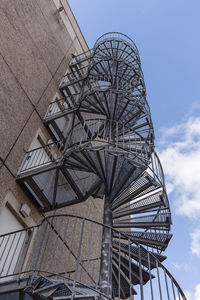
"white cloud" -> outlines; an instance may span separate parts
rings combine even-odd
[[[194,297],[196,297],[193,299],[197,300],[200,300],[200,284],[198,284],[195,289]]]
[[[187,291],[183,294],[185,294],[187,300],[200,300],[200,284],[197,284],[195,287],[194,293],[190,292],[191,291]]]
[[[173,266],[175,270],[178,270],[186,272],[190,271],[192,268],[191,264],[187,263],[180,264],[176,263],[172,263]]]
[[[196,218],[200,216],[200,117],[189,117],[186,121],[169,128],[162,128],[162,133],[160,143],[160,148],[159,155],[165,172],[168,193],[174,193],[175,200],[174,201],[175,212],[180,215],[184,215],[190,218]]]
[[[200,228],[198,229],[197,229],[192,233],[191,234],[191,240],[192,238],[191,247],[191,251],[192,253],[197,255],[200,256]]]
[[[173,264],[173,265],[176,270],[180,270],[181,269],[181,265],[176,263]]]

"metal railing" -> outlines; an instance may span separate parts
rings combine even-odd
[[[27,273],[27,263],[33,247],[33,241],[37,233],[39,226],[35,226],[20,230],[10,233],[4,234],[0,236],[0,284],[7,280],[20,279],[23,273]]]
[[[89,50],[78,55],[72,58],[71,63],[70,61],[70,66],[78,63],[78,64],[82,62],[91,58],[91,53],[92,49],[90,50]]]
[[[63,145],[62,146],[62,141],[57,141],[59,142],[52,142],[40,147],[27,151],[26,150],[26,155],[24,161],[20,170],[17,174],[32,170],[37,168],[42,167],[53,164],[53,163],[57,163],[61,161],[63,156],[62,155],[62,151],[60,150]]]
[[[45,121],[52,118],[52,117],[57,118],[55,117],[59,116],[68,111],[70,112],[76,108],[78,103],[77,99],[79,98],[79,94],[77,92],[75,95],[74,93],[71,97],[67,96],[64,98],[57,99],[49,104],[49,106],[44,118]]]
[[[110,251],[111,268],[110,279],[112,283],[112,289],[113,299],[123,299],[127,298],[137,300],[162,300],[166,299],[171,300],[187,300],[178,283],[166,268],[162,264],[157,257],[143,247],[132,238],[125,235],[110,227],[94,221],[81,217],[63,214],[46,217],[40,225],[32,227],[6,234],[0,236],[0,282],[5,284],[11,280],[18,280],[18,282],[24,278],[31,276],[31,280],[27,288],[36,295],[42,296],[45,291],[45,281],[47,285],[46,287],[49,293],[52,285],[52,295],[54,296],[55,284],[62,284],[67,285],[73,296],[77,294],[87,294],[104,297],[100,299],[110,299],[106,293],[102,294],[100,287],[101,251],[102,232],[105,226],[111,232],[112,240]],[[41,291],[34,286],[34,281],[39,279],[44,282]]]
[[[141,84],[140,80],[141,76],[141,74],[140,73],[136,73],[129,75],[121,76],[120,74],[111,76],[106,74],[93,74],[89,72],[88,66],[86,66],[81,69],[65,75],[60,85],[61,88],[65,88],[67,86],[75,84],[81,81],[86,80],[86,86],[87,84],[89,89],[97,88],[98,87],[100,91],[104,91],[106,89],[115,87],[114,88],[119,91],[127,92],[128,93],[132,93],[133,89],[138,87],[136,86]]]
[[[129,159],[131,160],[135,159],[135,162],[146,164],[147,168],[146,172],[160,183],[165,190],[165,183],[163,170],[159,159],[157,154],[152,148],[152,142],[150,137],[152,132],[151,128],[141,131],[141,127],[138,134],[137,131],[114,120],[102,119],[98,119],[94,119],[86,120],[82,123],[78,123],[73,127],[69,133],[66,143],[65,149],[71,149],[73,147],[83,146],[85,143],[92,142],[98,143],[97,145],[109,144],[114,147],[110,150],[117,151],[122,151],[124,154],[129,153]]]
[[[120,149],[125,151],[129,151],[147,159],[148,159],[151,151],[151,147],[152,143],[150,135],[151,137],[152,128],[145,128],[142,132],[140,127],[140,133],[137,133],[137,131],[116,121],[103,118],[88,119],[78,123],[73,127],[69,133],[68,138],[66,142],[66,147],[71,147],[77,145],[81,145],[87,142],[91,142],[93,141],[102,143],[108,143],[113,144],[114,148],[112,149]],[[143,126],[140,124],[141,128]]]
[[[86,78],[86,77],[88,73],[88,65],[84,66],[82,66],[77,69],[78,70],[73,70],[73,72],[69,73],[68,73],[65,75],[64,75],[60,85],[60,87],[67,85],[71,85],[80,81]]]
[[[100,44],[104,41],[107,40],[117,40],[128,43],[130,46],[130,47],[134,49],[134,50],[137,54],[139,57],[139,55],[137,47],[131,38],[130,39],[127,35],[117,32],[111,32],[104,34],[100,37],[98,38],[96,42],[95,41],[94,49]]]
[[[145,130],[143,133],[144,137],[133,130],[127,126],[125,126],[116,121],[105,119],[89,119],[91,120],[86,120],[82,123],[78,123],[69,131],[68,138],[65,145],[65,151],[71,150],[74,147],[81,147],[88,143],[92,143],[91,146],[100,146],[111,145],[110,151],[118,151],[126,156],[128,155],[128,159],[133,160],[137,163],[145,165],[147,168],[146,172],[153,178],[159,182],[165,190],[165,185],[164,176],[161,164],[156,152],[152,150],[152,143],[150,138],[147,137],[151,134],[146,135]],[[43,146],[27,151],[26,156],[19,173],[21,173],[56,163],[61,162],[65,153],[60,149],[64,147],[61,140],[57,142],[53,142]]]

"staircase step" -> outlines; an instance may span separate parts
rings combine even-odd
[[[170,228],[171,222],[171,218],[170,213],[157,213],[155,214],[145,215],[138,217],[131,217],[126,219],[122,219],[118,221],[114,222],[113,227],[116,228],[152,228],[159,227]]]
[[[90,188],[92,189],[88,191],[88,194],[93,196],[95,198],[99,198],[103,199],[103,198],[105,194],[105,186],[103,182],[99,179],[97,181],[98,185],[97,183],[95,188]]]
[[[112,265],[112,284],[113,284],[112,288],[114,296],[115,297],[120,297],[120,299],[125,299],[129,297],[130,295],[130,288],[131,290],[132,295],[136,295],[137,294],[135,290],[130,285],[130,283],[122,273],[120,271],[120,276],[118,275],[118,271],[117,267],[113,264]],[[119,294],[119,284],[120,284],[120,290],[120,295]],[[120,283],[119,280],[120,278]]]
[[[119,248],[119,243],[115,241],[113,241],[113,248],[129,256],[138,262],[139,260],[139,251],[137,247],[131,245],[129,248],[129,245],[124,243],[120,243],[120,247]],[[154,255],[160,262],[163,262],[166,258],[167,257],[160,254],[150,252],[153,256],[151,257],[150,262],[151,268],[154,268],[156,265],[156,259],[153,258]],[[148,267],[148,252],[143,248],[142,247],[140,251],[141,255],[141,264],[147,267]]]
[[[124,237],[126,236],[141,244],[161,250],[165,250],[169,242],[172,237],[172,234],[164,233],[145,232],[135,231],[122,231],[120,237],[120,239],[127,239]],[[113,235],[114,238],[119,238],[119,234],[116,232],[114,232]],[[124,233],[125,236],[123,236]]]
[[[89,161],[82,155],[81,151],[73,150],[75,151],[70,152],[70,155],[67,155],[65,159],[64,164],[65,165],[69,168],[81,170],[88,171],[93,171],[93,169]]]
[[[99,296],[99,292],[95,291],[96,286],[92,285],[88,285],[88,287],[85,286],[81,284],[77,283],[74,285],[72,281],[65,281],[56,279],[52,279],[44,276],[38,276],[40,277],[35,277],[30,286],[27,287],[25,291],[30,292],[34,295],[34,299],[38,297],[40,299],[39,297],[57,300],[72,299],[72,295],[73,295],[73,299],[77,299],[82,300],[91,299],[89,300],[95,299]]]
[[[137,198],[153,191],[159,188],[159,185],[153,180],[152,179],[147,172],[144,172],[136,181],[130,184],[130,186],[116,197],[115,198],[112,203],[112,210],[114,210],[123,205]]]
[[[126,206],[119,210],[113,212],[113,219],[121,217],[138,213],[151,209],[157,207],[161,207],[159,206],[163,205],[163,202],[160,191],[159,194],[156,194],[148,196],[148,195],[142,198],[144,199],[139,200],[131,201],[129,205]]]
[[[73,295],[73,299],[84,300],[96,300],[96,297],[98,296],[86,295]],[[57,297],[53,297],[53,300],[72,300],[72,296],[55,296]]]
[[[119,193],[121,194],[124,190],[132,184],[143,172],[145,168],[145,167],[138,168],[129,161],[124,158],[123,157],[124,161],[121,168],[118,172],[117,171],[115,177],[116,179],[114,183],[110,196],[111,201],[117,197]]]
[[[136,285],[140,283],[140,270],[139,266],[132,261],[128,259],[124,256],[120,255],[120,258],[119,257],[119,252],[117,252],[113,251],[113,259],[115,262],[118,268],[120,267],[120,268],[126,276],[130,280],[133,285]],[[141,267],[143,283],[144,284],[150,279],[149,276],[149,272],[145,270]],[[152,277],[153,278],[154,278],[153,274]],[[119,259],[120,261],[120,263],[119,264]]]

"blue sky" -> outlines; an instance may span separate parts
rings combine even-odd
[[[200,57],[200,0],[194,0],[114,0],[68,0],[84,36],[91,49],[98,36],[111,31],[118,31],[132,37],[139,50],[147,91],[147,99],[150,105],[156,136],[156,146],[163,164],[172,212],[173,224],[172,231],[174,236],[166,252],[168,259],[165,263],[185,291],[189,300],[200,300],[200,193],[199,189],[200,181]]]

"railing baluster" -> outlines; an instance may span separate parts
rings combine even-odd
[[[0,248],[2,246],[5,236],[3,236],[3,238],[1,238]]]
[[[174,298],[174,300],[178,300],[176,298],[174,287],[174,285],[173,278],[171,278],[172,290]]]
[[[12,248],[16,235],[16,233],[14,233],[13,236],[13,238],[10,246],[5,259],[1,270],[0,273],[0,277],[2,273],[3,273],[4,269],[5,266],[8,258],[10,254],[10,252]]]
[[[42,153],[43,151],[42,150],[44,149],[40,148],[37,150],[36,149],[37,155],[35,159],[35,162],[32,162],[35,164],[30,167],[35,167],[40,165],[41,157],[42,157]]]
[[[74,239],[75,233],[77,222],[78,219],[76,217],[74,222],[72,234],[70,244],[68,251],[68,253],[66,263],[65,272],[65,276],[67,275],[68,271],[68,267],[71,251],[72,253],[72,247]]]
[[[160,279],[159,268],[157,258],[156,261],[156,265],[158,280],[159,292],[160,296],[160,300],[162,300],[162,293]]]
[[[29,151],[27,155],[29,156],[27,156],[28,160],[28,163],[26,165],[25,170],[30,169],[33,167],[35,167],[35,163],[34,165],[35,160],[37,160],[37,157],[39,149],[35,149],[37,150],[33,150]]]
[[[68,229],[69,221],[69,217],[67,220],[67,225],[66,223],[63,237],[62,244],[60,248],[60,252],[58,256],[58,261],[57,265],[56,274],[59,274],[60,266],[62,259],[62,257],[64,245],[66,242],[66,237]]]
[[[132,240],[128,239],[128,253],[129,269],[129,278],[130,284],[129,288],[130,292],[130,300],[133,300],[134,299],[132,293],[132,287],[134,287],[132,281],[132,271],[131,260],[132,262],[131,253],[131,247],[130,249],[131,245],[131,241]]]
[[[179,289],[177,287],[177,291],[179,300],[181,300]]]
[[[37,269],[37,263],[39,263],[38,266],[38,273],[40,272],[43,259],[46,253],[45,253],[48,242],[49,236],[50,232],[49,234],[52,225],[49,223],[49,219],[46,220],[48,229],[47,230],[46,234],[43,239],[42,241],[42,245],[44,242],[44,246],[43,246],[44,248],[42,253],[41,254],[40,263],[38,259],[38,261],[36,261],[36,271]],[[38,252],[39,256],[40,254],[40,249]],[[42,247],[39,248],[42,249]]]
[[[59,229],[54,231],[57,236],[55,241],[54,244],[54,249],[52,251],[52,256],[51,263],[48,267],[49,271],[51,271],[52,270],[53,272],[52,267],[53,262],[55,262],[56,255],[56,251],[58,244],[58,243],[60,236],[61,228],[63,223],[63,219],[64,218],[60,217],[60,223],[58,228]],[[54,228],[56,225],[55,223]],[[53,241],[52,244],[53,246]]]
[[[36,235],[37,238],[33,248],[32,255],[29,261],[29,264],[28,269],[30,270],[34,269],[34,273],[35,272],[37,265],[38,260],[39,262],[40,250],[41,248],[45,238],[47,236],[46,233],[48,224],[45,219],[45,223],[42,223],[40,226]],[[34,267],[33,265],[34,263]]]
[[[22,230],[19,234],[19,236],[16,244],[14,248],[14,250],[12,256],[10,260],[10,263],[7,270],[6,275],[6,277],[9,273],[13,260],[16,253],[17,248],[22,235]]]
[[[39,268],[41,268],[41,265],[43,264],[44,267],[47,266],[49,258],[50,260],[54,259],[53,255],[51,259],[50,258],[50,253],[49,255],[50,249],[53,245],[54,234],[56,234],[56,230],[55,230],[58,218],[53,216],[54,217],[49,218],[48,220],[50,224],[49,231],[50,229],[49,237],[46,242],[45,248],[44,250],[44,254],[45,254],[42,259],[43,261],[43,262],[40,266]],[[49,267],[48,265],[49,270],[52,270]]]
[[[1,255],[0,259],[0,263],[4,255],[5,250],[7,247],[8,242],[10,239],[11,235],[10,234],[7,238],[6,242],[4,246],[4,248]],[[3,271],[0,271],[0,277],[2,272]]]
[[[138,252],[138,259],[139,269],[140,285],[140,299],[143,300],[144,300],[143,285],[143,280],[142,271],[142,267],[141,252],[141,246],[139,245],[137,246]]]
[[[87,262],[85,276],[84,284],[86,285],[88,281],[89,266],[90,262],[90,255],[92,243],[93,229],[94,226],[92,222],[91,221],[90,227],[89,238],[88,253]]]
[[[154,300],[153,291],[152,279],[151,268],[151,264],[149,252],[148,253],[147,255],[148,259],[148,266],[149,272],[150,282],[151,296],[151,300]]]
[[[166,272],[164,269],[164,274],[166,287],[168,300],[170,300],[169,291],[167,279]]]
[[[81,231],[80,238],[79,240],[78,253],[76,264],[75,272],[74,281],[74,288],[78,277],[78,273],[80,262],[81,251],[82,245],[83,233],[84,231],[85,219],[82,220]],[[82,269],[82,266],[81,267]]]
[[[34,227],[31,232],[28,242],[27,247],[26,245],[26,250],[24,254],[23,261],[22,259],[20,270],[19,269],[18,282],[21,278],[21,274],[23,270],[24,265],[27,257],[28,251],[30,250],[29,248],[31,244],[32,239],[34,235],[35,229],[35,227]],[[24,242],[25,244],[26,242],[26,237],[25,235]],[[29,234],[27,230],[26,233],[27,236]],[[23,250],[24,248],[24,244],[22,248]],[[28,267],[26,271],[29,271]]]

